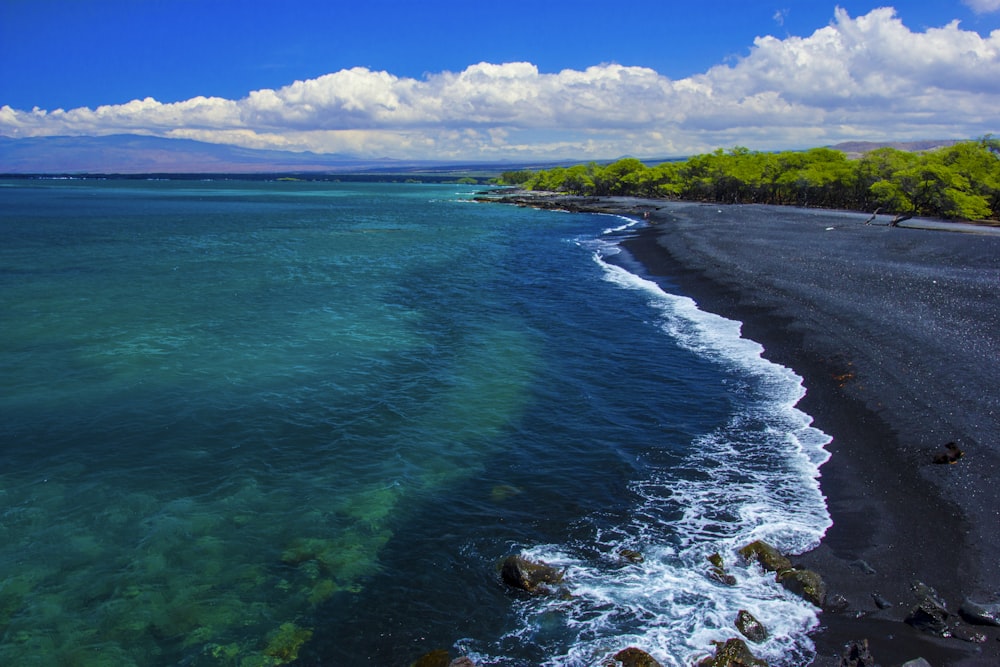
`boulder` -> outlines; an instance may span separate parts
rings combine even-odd
[[[882,610],[891,608],[893,607],[892,603],[883,596],[877,592],[873,592],[871,595],[874,602],[877,607]]]
[[[945,445],[944,450],[933,457],[933,462],[936,464],[956,464],[964,455],[964,453],[955,442],[950,442]]]
[[[850,607],[850,602],[846,597],[836,592],[835,594],[827,596],[823,609],[825,611],[839,613],[847,611]]]
[[[845,646],[844,651],[841,658],[840,667],[876,667],[876,664],[870,652],[868,640],[866,639],[859,641],[852,641]]]
[[[903,663],[901,667],[932,667],[928,661],[923,658],[917,658]]]
[[[961,617],[970,624],[1000,627],[1000,605],[981,605],[970,600],[965,600],[958,610]]]
[[[929,595],[924,595],[916,606],[912,608],[905,619],[906,623],[921,631],[944,637],[950,637],[951,633],[946,621],[950,614],[936,599]]]
[[[716,656],[706,658],[698,663],[698,667],[768,667],[767,662],[755,657],[742,639],[734,638],[723,643],[716,641]]]
[[[719,582],[731,586],[737,585],[737,581],[736,577],[726,572],[722,558],[718,553],[714,553],[707,558],[712,566],[709,576]]]
[[[540,561],[532,561],[519,554],[509,556],[505,559],[501,568],[501,576],[506,585],[534,594],[550,594],[555,592],[551,586],[563,582],[563,571]]]
[[[644,562],[644,556],[638,551],[630,549],[621,549],[618,553],[622,558],[632,563],[640,563]]]
[[[794,568],[780,571],[777,576],[777,581],[790,591],[816,606],[822,608],[826,601],[827,590],[826,585],[821,576],[812,570]]]
[[[761,643],[767,640],[769,633],[762,623],[746,610],[740,610],[735,621],[735,625],[742,635],[754,643]]]
[[[761,567],[767,571],[780,572],[780,571],[792,568],[792,563],[776,549],[765,542],[759,540],[746,545],[737,551],[743,558],[749,562],[755,562],[759,563]]]
[[[620,651],[613,656],[613,660],[621,664],[622,667],[662,667],[660,663],[644,651],[635,647],[629,647]]]

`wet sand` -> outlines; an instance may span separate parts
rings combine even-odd
[[[1000,665],[1000,628],[968,625],[953,615],[948,623],[986,636],[982,644],[926,634],[902,622],[917,602],[911,586],[916,581],[933,587],[954,615],[965,598],[990,605],[1000,602],[1000,353],[1000,230],[946,226],[946,232],[930,221],[915,220],[889,228],[887,216],[866,226],[867,214],[766,206],[726,206],[618,198],[564,198],[562,208],[621,214],[649,220],[624,247],[649,273],[695,299],[702,308],[742,322],[744,335],[763,344],[768,359],[792,368],[803,377],[808,393],[799,405],[832,440],[820,482],[834,522],[819,548],[792,560],[823,574],[832,595],[844,596],[847,609],[822,612],[815,665],[838,665],[846,641],[867,639],[877,664],[889,667],[923,656],[932,666]],[[956,442],[965,455],[953,465],[933,463],[948,442]],[[879,609],[875,595],[893,606]]]

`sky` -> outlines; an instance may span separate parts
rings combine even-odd
[[[842,141],[970,138],[1000,132],[1000,0],[898,0],[891,2],[804,0],[546,0],[489,2],[438,0],[327,0],[0,0],[0,137],[95,136],[126,133],[190,139],[248,147],[410,159],[466,160],[583,159],[682,155],[738,145],[757,150],[803,149]]]

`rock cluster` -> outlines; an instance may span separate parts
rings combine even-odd
[[[982,643],[986,641],[986,636],[959,623],[957,617],[949,611],[934,589],[917,581],[912,587],[917,599],[916,605],[910,609],[905,622],[915,628],[924,632],[946,638],[954,638],[975,643]],[[987,607],[967,601],[960,607],[959,616],[971,623],[981,625],[997,625],[996,616],[991,616]]]
[[[821,576],[812,570],[797,568],[793,567],[791,561],[770,545],[762,541],[755,541],[740,549],[739,554],[749,562],[756,562],[766,571],[776,572],[776,581],[792,592],[819,608],[826,606],[827,588]]]

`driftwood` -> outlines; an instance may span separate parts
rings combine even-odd
[[[914,212],[902,213],[896,215],[888,224],[889,227],[895,227],[904,221],[910,219],[914,216]],[[864,223],[866,225],[871,225],[876,219],[882,208],[880,207],[875,209],[875,210],[871,215]]]
[[[890,227],[896,227],[900,223],[906,220],[910,219],[915,215],[912,213],[905,214],[898,214],[889,224]]]

